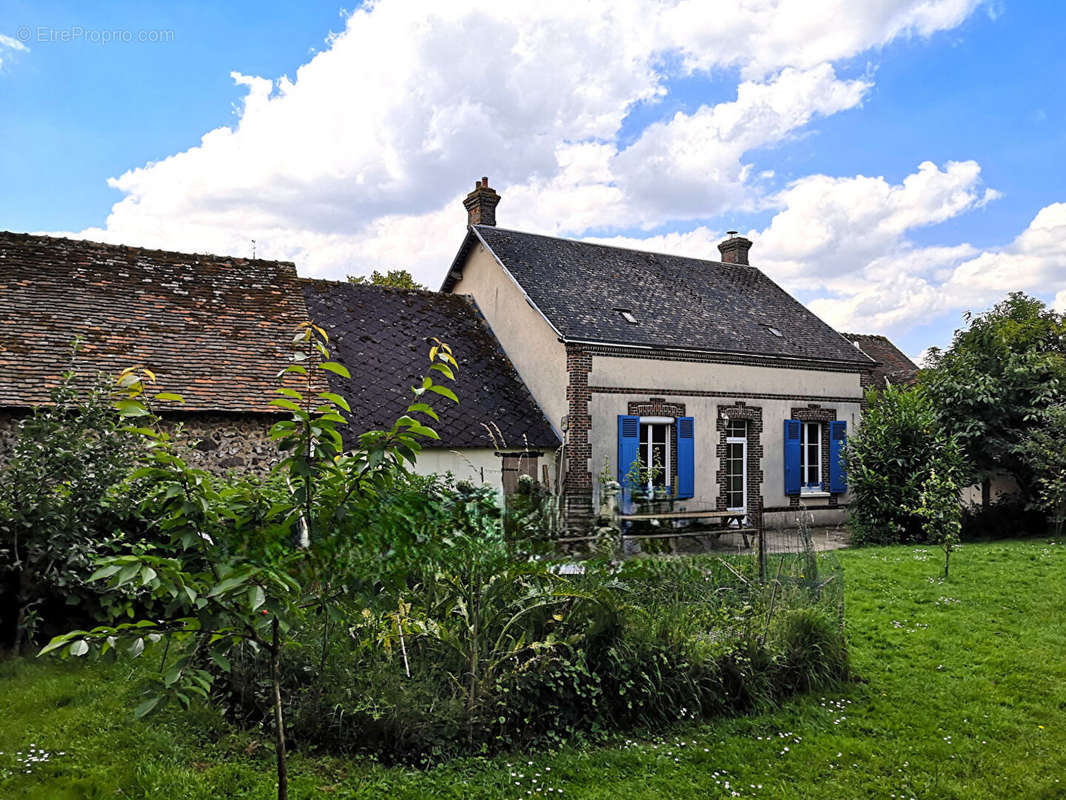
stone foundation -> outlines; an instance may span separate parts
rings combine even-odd
[[[218,474],[230,471],[257,474],[264,474],[281,459],[276,444],[268,438],[269,427],[283,417],[273,415],[205,412],[194,412],[165,419],[165,423],[172,436],[179,423],[183,429],[178,442],[196,442],[190,447],[182,447],[183,455],[191,466]],[[0,466],[5,464],[14,446],[17,424],[28,412],[22,410],[0,409]]]

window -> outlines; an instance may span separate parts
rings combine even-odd
[[[772,335],[779,338],[783,338],[783,334],[776,328],[772,326],[768,325],[764,325],[764,328]]]
[[[619,312],[619,313],[627,323],[634,324],[638,324],[638,321],[631,311],[628,309],[620,308],[616,308],[615,311]]]
[[[803,491],[823,491],[821,450],[822,446],[822,424],[818,422],[803,422],[802,428],[801,466],[802,486]]]
[[[618,415],[617,479],[622,488],[623,507],[631,502],[633,488],[634,464],[639,461],[646,471],[648,464],[661,465],[644,488],[661,487],[675,489],[677,498],[692,498],[695,492],[695,427],[693,417],[670,417]]]
[[[648,479],[647,489],[666,488],[670,483],[669,479],[671,462],[670,455],[673,422],[673,418],[641,418],[639,446],[639,456],[646,470]]]
[[[746,509],[745,494],[746,476],[747,420],[737,419],[730,419],[727,424],[726,435],[726,453],[724,467],[726,478],[726,503],[728,510],[742,511]]]

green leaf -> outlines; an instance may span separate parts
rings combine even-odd
[[[248,591],[249,604],[253,612],[260,608],[265,603],[265,594],[261,586],[255,585],[254,584]]]
[[[321,368],[339,375],[345,378],[351,379],[350,371],[340,363],[333,361],[327,361],[320,364]]]
[[[268,404],[291,411],[301,411],[300,407],[295,403],[290,400],[279,398],[274,398]]]
[[[111,577],[122,569],[121,565],[111,564],[99,568],[89,577],[88,581],[91,582]]]
[[[456,380],[452,369],[445,364],[441,363],[435,363],[429,369],[439,371],[451,380]]]
[[[166,392],[162,392],[154,395],[153,399],[159,401],[168,402],[183,403],[185,402],[181,394]]]
[[[336,393],[328,392],[323,392],[318,394],[318,397],[328,400],[348,412],[352,411],[351,410],[350,406],[346,399]]]
[[[449,399],[458,404],[459,402],[458,398],[455,393],[446,387],[435,384],[426,388]]]
[[[214,597],[225,593],[246,583],[250,577],[248,573],[244,573],[238,575],[227,577],[211,588],[208,597]]]
[[[134,417],[149,416],[149,413],[142,403],[136,400],[126,400],[117,400],[114,404],[121,417]]]
[[[440,436],[433,429],[423,425],[415,424],[409,428],[409,432],[434,439],[440,439]]]
[[[408,407],[407,411],[410,413],[416,412],[425,414],[435,420],[439,422],[439,416],[431,406],[425,403],[414,403]]]
[[[140,719],[151,713],[160,703],[163,699],[163,696],[157,695],[144,701],[137,706],[134,712],[135,718]]]
[[[79,639],[72,644],[69,651],[72,656],[83,656],[89,652],[89,643],[83,639]]]
[[[143,638],[138,638],[133,641],[128,650],[131,657],[138,657],[143,651],[145,646]]]

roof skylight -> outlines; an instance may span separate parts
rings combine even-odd
[[[634,324],[639,324],[638,321],[631,311],[627,309],[618,308],[613,310],[618,311],[623,318],[627,323]]]
[[[781,338],[783,337],[783,334],[776,328],[769,325],[764,325],[767,331],[776,337]]]

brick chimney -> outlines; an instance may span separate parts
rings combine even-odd
[[[721,262],[745,265],[749,265],[748,253],[752,245],[752,241],[744,237],[738,236],[736,231],[727,231],[729,238],[718,244],[718,248],[721,254]]]
[[[468,213],[468,225],[496,225],[495,209],[501,198],[495,190],[489,187],[488,177],[484,177],[475,182],[475,189],[464,199],[463,203]]]

